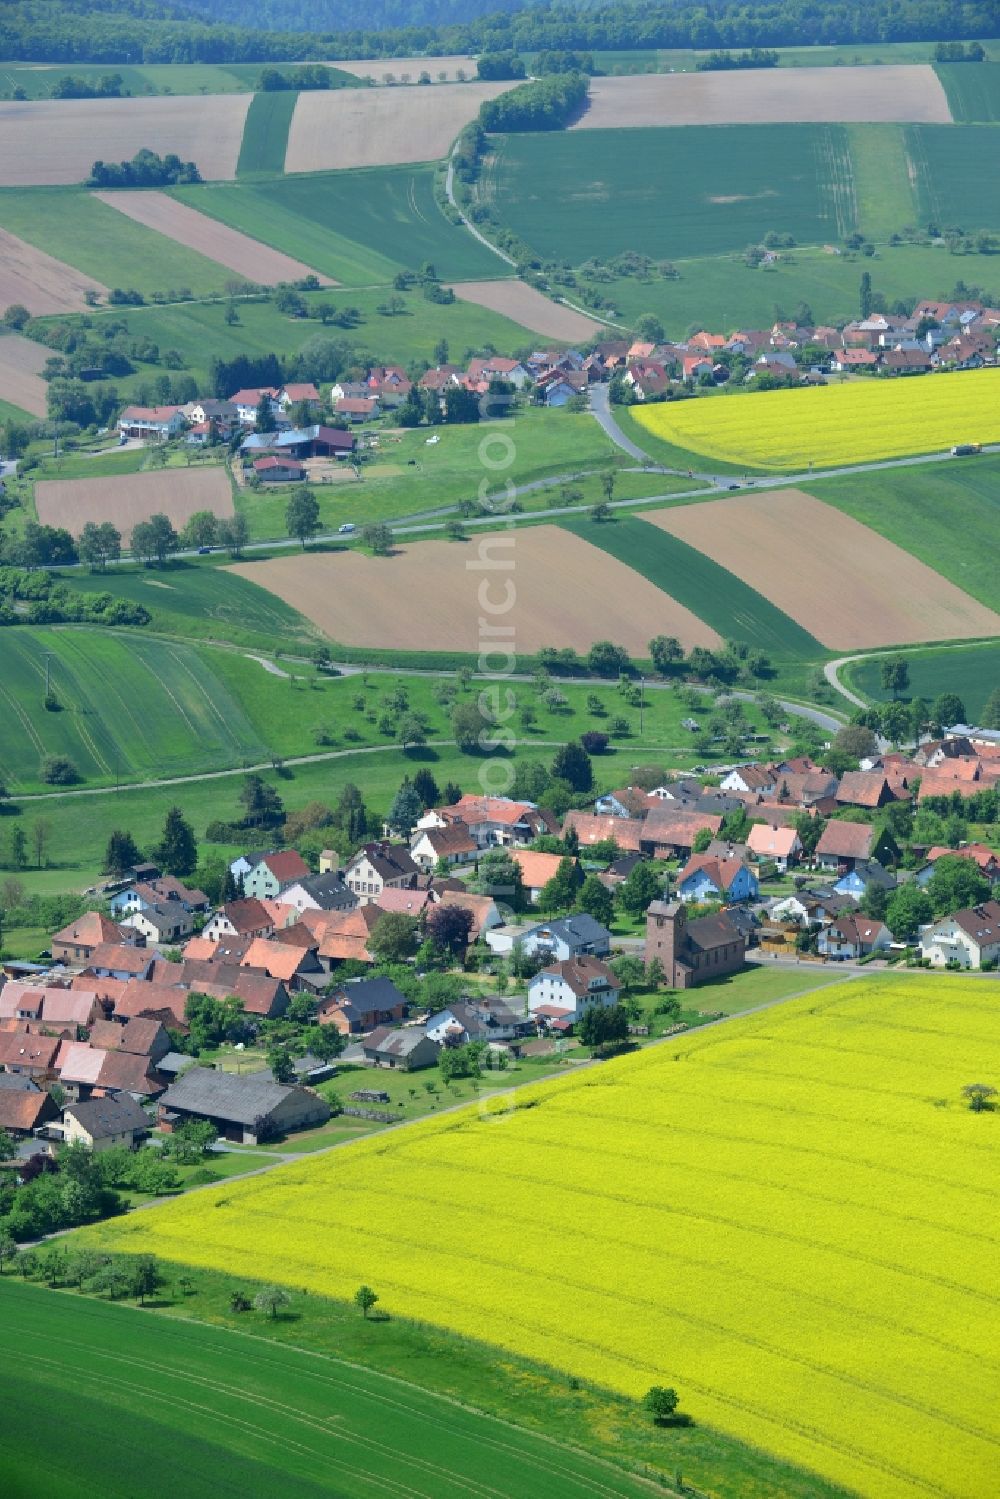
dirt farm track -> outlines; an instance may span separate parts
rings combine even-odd
[[[803,491],[790,489],[694,504],[643,516],[644,521],[667,531],[697,549],[756,589],[830,649],[853,649],[1000,634],[1000,617],[899,547],[857,521]]]
[[[887,65],[874,70],[863,68],[818,67],[596,78],[590,82],[589,106],[571,129],[772,123],[840,123],[859,122],[952,123],[952,116],[942,84],[930,66]]]
[[[158,471],[91,479],[45,480],[36,485],[35,498],[39,522],[64,527],[77,537],[86,522],[113,522],[127,542],[134,525],[158,513],[166,514],[175,527],[180,528],[196,511],[209,510],[219,518],[233,516],[233,507],[230,483],[224,466],[216,465],[211,467],[166,469]]]
[[[185,160],[195,160],[204,179],[234,179],[251,94],[206,96],[0,102],[0,186],[63,185],[85,182],[96,159],[115,162],[130,158],[145,147],[162,155],[173,152]]]
[[[532,652],[546,645],[586,650],[597,638],[611,638],[636,654],[646,653],[648,639],[657,632],[676,636],[685,647],[720,644],[714,631],[651,583],[589,543],[552,525],[485,535],[463,543],[433,540],[400,547],[391,557],[372,557],[359,552],[295,555],[236,566],[235,571],[291,604],[334,640],[350,646],[479,652],[481,618],[498,630],[488,643],[499,640],[516,652]]]

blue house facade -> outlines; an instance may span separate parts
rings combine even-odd
[[[755,900],[759,895],[759,882],[756,873],[747,865],[739,861],[696,856],[680,874],[676,890],[677,898],[686,903],[701,901],[723,901],[737,903]]]

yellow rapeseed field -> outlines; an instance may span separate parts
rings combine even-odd
[[[820,387],[725,395],[632,408],[638,422],[654,435],[686,450],[737,464],[783,471],[806,471],[811,464],[818,468],[947,450],[955,444],[1000,442],[1000,368],[978,371],[889,379],[870,378]]]
[[[1000,1082],[1000,997],[992,981],[900,975],[850,982],[520,1093],[505,1101],[406,1127],[242,1183],[223,1185],[86,1232],[85,1240],[348,1298],[362,1282],[374,1286],[384,1308],[456,1330],[639,1397],[653,1383],[675,1385],[691,1415],[875,1499],[993,1494],[1000,1469],[1000,1305],[996,1200],[1000,1114],[970,1112],[960,1094],[967,1082]]]

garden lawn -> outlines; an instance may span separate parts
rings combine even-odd
[[[419,270],[424,262],[432,262],[439,277],[447,281],[495,278],[502,263],[463,228],[446,219],[433,196],[434,167],[419,165],[297,175],[260,183],[242,183],[223,191],[213,185],[178,188],[173,193],[192,206],[299,258],[340,282],[353,286],[387,284],[399,269]]]
[[[871,1499],[909,1499],[918,1491],[956,1498],[991,1487],[1000,1432],[990,1373],[1000,1320],[994,1296],[995,1228],[981,1210],[995,1155],[996,1116],[969,1110],[961,1090],[987,1072],[1000,1040],[1000,1011],[975,979],[904,975],[863,978],[496,1100],[493,1107],[438,1119],[79,1232],[71,1242],[279,1281],[346,1299],[362,1280],[377,1290],[386,1311],[493,1342],[506,1353],[534,1358],[637,1399],[654,1383],[674,1386],[690,1416]],[[497,1276],[505,1286],[504,1317],[492,1317]]]
[[[901,652],[909,671],[908,698],[922,698],[930,703],[942,693],[956,693],[965,707],[968,722],[977,723],[992,692],[1000,688],[1000,641],[989,644],[964,646],[956,649]],[[882,661],[874,656],[850,664],[840,671],[841,678],[864,696],[877,701],[888,701],[892,695],[882,687],[880,673]]]
[[[827,504],[833,505],[909,552],[987,606],[1000,611],[1000,580],[995,547],[988,542],[1000,535],[1000,455],[983,455],[808,483],[808,490]]]
[[[148,297],[154,293],[171,295],[184,288],[195,297],[222,293],[233,272],[172,239],[136,222],[80,187],[27,187],[0,189],[0,221],[6,230],[92,277],[109,288],[136,289]],[[111,308],[110,315],[118,318],[126,309]]]
[[[710,625],[724,639],[742,640],[776,658],[819,659],[826,653],[811,635],[760,594],[700,552],[639,518],[618,512],[612,520],[597,524],[588,517],[571,518],[561,522],[563,527],[635,569]]]
[[[710,457],[753,463],[778,472],[841,466],[859,462],[945,451],[958,442],[992,443],[1000,440],[1000,370],[984,370],[892,380],[869,379],[818,387],[750,393],[666,403],[636,410],[636,421],[651,432]]]

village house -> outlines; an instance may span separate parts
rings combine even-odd
[[[587,1010],[595,1006],[610,1007],[618,1002],[621,986],[609,965],[595,957],[585,955],[551,964],[537,973],[529,982],[528,991],[529,1009],[533,1017],[552,1028],[565,1028],[576,1023]]]
[[[926,884],[933,874],[936,862],[943,857],[956,857],[968,859],[975,863],[981,875],[995,887],[1000,881],[1000,855],[986,845],[974,842],[955,849],[934,845],[927,851],[926,864],[915,876],[916,882],[922,886]]]
[[[258,900],[275,899],[289,886],[311,874],[309,867],[294,848],[263,854],[243,880],[244,896]]]
[[[217,942],[224,937],[250,937],[269,936],[274,931],[273,919],[258,898],[247,898],[227,902],[214,913],[204,928],[202,935],[206,941]]]
[[[89,911],[51,936],[49,947],[54,962],[74,963],[89,960],[96,948],[105,944],[117,944],[128,939],[117,924],[99,912]],[[138,934],[131,939],[138,943]]]
[[[308,909],[326,911],[353,909],[357,904],[357,898],[347,885],[342,872],[337,869],[318,874],[308,874],[281,889],[281,903],[292,908],[300,914]]]
[[[600,815],[571,810],[566,814],[562,829],[563,836],[571,830],[575,833],[580,849],[587,849],[598,843],[612,841],[622,852],[639,854],[645,819],[614,814]]]
[[[388,977],[351,979],[320,999],[317,1008],[317,1023],[333,1025],[342,1035],[363,1034],[381,1026],[391,1027],[402,1021],[408,1006],[405,996]]]
[[[216,432],[220,439],[227,440],[239,421],[239,412],[234,402],[216,398],[200,398],[185,404],[181,409],[186,420],[195,428],[201,427]]]
[[[863,898],[868,889],[873,887],[888,892],[894,890],[897,882],[894,875],[876,860],[862,860],[857,863],[834,883],[833,890],[839,894],[848,895],[859,901]]]
[[[888,860],[894,848],[891,838],[885,830],[879,831],[871,824],[831,819],[823,830],[815,851],[815,858],[820,867],[846,873],[859,861]]]
[[[42,1084],[56,1079],[56,1061],[62,1042],[56,1037],[30,1033],[25,1028],[8,1031],[0,1031],[0,1070],[11,1075],[32,1079]]]
[[[155,950],[119,943],[109,942],[96,946],[88,959],[85,973],[102,978],[109,978],[127,981],[134,978],[148,978],[157,957]],[[141,940],[136,932],[136,941]]]
[[[339,397],[334,402],[334,410],[337,415],[352,423],[361,423],[368,420],[374,420],[382,413],[378,399],[372,396],[365,397]]]
[[[151,1131],[151,1122],[141,1106],[129,1095],[95,1099],[67,1105],[62,1114],[63,1138],[67,1145],[81,1144],[90,1151],[99,1152],[115,1148],[133,1150]]]
[[[240,1076],[195,1065],[184,1072],[159,1101],[157,1116],[160,1128],[169,1133],[189,1119],[209,1121],[224,1139],[254,1145],[287,1133],[325,1123],[330,1118],[330,1108],[321,1096],[309,1089],[297,1085],[285,1086],[253,1076]]]
[[[480,848],[463,821],[457,820],[444,827],[428,827],[415,830],[410,847],[410,856],[421,870],[431,872],[440,867],[448,867],[473,861]]]
[[[180,901],[164,901],[153,904],[146,904],[123,919],[121,926],[135,931],[149,944],[159,945],[180,943],[194,931],[194,919]]]
[[[484,1042],[489,1045],[508,1045],[533,1031],[532,1022],[524,1015],[515,1011],[501,999],[490,997],[458,1000],[428,1018],[424,1026],[424,1032],[429,1039],[443,1046],[456,1046],[476,1042]]]
[[[529,903],[536,904],[541,896],[543,888],[557,873],[564,856],[531,850],[514,850],[511,856],[521,871],[523,888]]]
[[[303,482],[306,476],[306,471],[298,461],[285,456],[267,456],[253,460],[252,467],[253,475],[263,483],[277,483],[282,484]]]
[[[530,928],[521,935],[520,940],[526,955],[540,957],[548,961],[560,961],[585,955],[606,956],[610,950],[610,934],[606,928],[586,913],[579,913]]]
[[[439,893],[437,903],[446,906],[455,906],[470,911],[473,917],[473,923],[470,933],[470,943],[482,940],[488,932],[503,925],[504,919],[494,898],[489,895],[472,893],[464,891],[444,890]]]
[[[203,914],[210,910],[210,902],[204,892],[186,887],[180,880],[171,876],[159,876],[149,881],[135,882],[110,897],[108,905],[113,917],[118,920],[132,914],[166,902],[178,902],[185,912]]]
[[[9,1021],[44,1029],[52,1033],[76,1035],[78,1030],[88,1028],[99,1018],[103,1018],[105,1011],[95,989],[80,989],[35,984],[29,981],[12,980],[6,983],[0,991],[0,1022]]]
[[[759,893],[759,882],[756,874],[741,860],[716,857],[707,853],[693,856],[677,876],[676,895],[685,903],[703,901],[725,901],[734,903],[756,899]]]
[[[773,863],[779,873],[785,872],[798,861],[802,853],[802,843],[794,827],[783,827],[770,823],[754,823],[748,836],[747,845],[749,852],[761,862]]]
[[[276,421],[284,416],[280,403],[280,393],[275,387],[241,389],[230,396],[229,401],[236,409],[238,421],[242,426],[254,427],[262,397],[266,396],[270,413]]]
[[[166,442],[178,435],[184,429],[186,422],[183,410],[180,406],[168,405],[149,407],[130,405],[124,408],[117,422],[118,432],[125,438],[150,442]]]
[[[919,944],[921,958],[935,968],[956,967],[968,970],[981,970],[986,966],[996,967],[1000,962],[1000,901],[992,900],[952,913],[931,924],[920,933]]]
[[[385,888],[413,888],[420,870],[406,847],[381,841],[367,844],[354,855],[345,868],[343,879],[362,905],[373,903]]]
[[[526,802],[519,802],[503,797],[478,796],[465,794],[454,804],[430,809],[417,821],[416,830],[449,826],[459,821],[463,823],[479,849],[501,846],[511,847],[528,843],[538,836],[558,832],[558,822],[546,811]]]
[[[35,1131],[59,1118],[59,1110],[49,1092],[39,1087],[31,1077],[0,1072],[0,1130],[4,1130],[15,1141],[32,1135]]]
[[[663,802],[648,813],[640,832],[640,851],[657,859],[687,857],[691,852],[698,833],[707,829],[713,837],[719,833],[723,816],[678,808],[669,802]]]
[[[818,951],[826,958],[834,960],[856,960],[874,953],[885,951],[891,946],[893,939],[892,934],[884,922],[856,912],[844,914],[833,921],[821,931],[817,940]]]
[[[289,991],[313,990],[325,984],[327,975],[318,958],[318,941],[309,946],[298,946],[286,941],[277,941],[256,937],[240,960],[240,967],[259,970],[270,978],[282,982]]]
[[[90,1028],[88,1040],[91,1046],[105,1050],[117,1050],[146,1057],[156,1063],[171,1050],[171,1041],[166,1029],[159,1021],[143,1017],[132,1017],[120,1022],[116,1020],[96,1020]]]
[[[656,959],[662,965],[666,986],[676,989],[688,989],[710,980],[740,971],[745,963],[746,939],[730,920],[726,912],[700,917],[688,923],[683,902],[653,901],[647,911],[645,961],[647,966]]]

